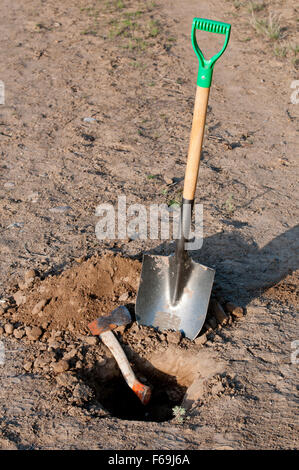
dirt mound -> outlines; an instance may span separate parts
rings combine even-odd
[[[266,290],[265,294],[270,298],[277,300],[285,304],[292,305],[298,308],[299,304],[298,286],[299,284],[299,271],[295,271],[277,284]]]
[[[134,301],[138,285],[140,272],[140,262],[111,254],[107,254],[103,256],[94,256],[78,265],[68,269],[58,276],[48,277],[43,280],[37,279],[32,287],[23,288],[14,294],[15,301],[20,304],[18,310],[18,318],[23,324],[41,326],[47,323],[47,330],[67,330],[77,333],[87,333],[87,324],[92,320],[102,315],[106,315],[121,303],[130,303]]]

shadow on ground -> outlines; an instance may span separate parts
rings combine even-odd
[[[260,250],[255,242],[249,243],[237,232],[222,232],[204,239],[202,249],[195,251],[190,251],[190,255],[195,261],[214,268],[216,272],[214,290],[219,291],[224,296],[228,296],[232,300],[240,300],[245,304],[259,296],[267,289],[276,284],[290,274],[298,269],[299,265],[299,224],[273,239]],[[175,243],[163,243],[154,250],[150,250],[146,253],[168,255],[174,252]]]

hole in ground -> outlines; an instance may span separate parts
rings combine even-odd
[[[152,390],[152,396],[147,406],[142,405],[138,398],[128,386],[120,372],[117,365],[113,359],[109,359],[103,367],[98,364],[84,373],[83,379],[94,391],[97,400],[111,415],[120,419],[129,420],[160,422],[171,420],[174,416],[172,408],[181,404],[189,387],[197,376],[194,364],[194,356],[188,354],[184,351],[175,351],[169,350],[155,356],[149,360],[140,357],[132,350],[128,355],[133,364],[136,377],[143,383],[150,386]]]

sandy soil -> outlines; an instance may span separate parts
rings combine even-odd
[[[0,277],[2,338],[6,358],[0,366],[0,449],[275,449],[298,448],[298,423],[296,419],[296,388],[299,367],[294,360],[294,341],[298,340],[296,321],[298,274],[298,224],[296,140],[298,105],[291,103],[292,83],[298,76],[295,52],[296,1],[266,1],[260,11],[254,11],[255,19],[267,19],[272,12],[278,15],[281,26],[280,39],[272,40],[254,30],[248,2],[194,1],[95,1],[55,2],[3,0],[2,17],[1,79],[5,84],[5,104],[0,107],[1,182],[0,191],[1,268]],[[141,416],[133,402],[134,416],[115,407],[113,390],[123,390],[115,363],[103,346],[78,333],[75,338],[56,327],[50,338],[15,335],[15,330],[21,331],[26,319],[19,317],[13,301],[27,270],[37,269],[48,283],[67,268],[78,269],[78,260],[109,250],[139,261],[143,252],[170,253],[172,244],[129,239],[100,243],[95,236],[96,206],[103,202],[116,203],[118,195],[125,195],[129,203],[167,203],[180,198],[193,109],[197,64],[189,39],[193,16],[214,18],[232,23],[232,35],[229,48],[215,68],[200,175],[196,198],[204,204],[204,248],[192,254],[194,259],[217,269],[213,293],[224,306],[227,299],[243,306],[246,316],[208,329],[207,341],[190,344],[176,335],[139,330],[135,323],[119,336],[140,376],[163,388],[149,417]],[[182,422],[169,416],[173,405],[182,402],[189,411]],[[133,298],[135,286],[115,293]],[[211,40],[203,34],[203,49],[209,51]],[[151,354],[144,355],[144,343],[150,338]],[[97,397],[94,377],[102,383]],[[68,360],[67,370],[61,360]]]

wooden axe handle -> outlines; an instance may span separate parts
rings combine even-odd
[[[151,389],[147,386],[138,381],[135,375],[123,350],[117,339],[112,331],[106,331],[101,334],[100,337],[103,342],[109,349],[113,355],[121,371],[124,378],[129,386],[139,398],[141,402],[145,405],[149,402],[151,395]]]

